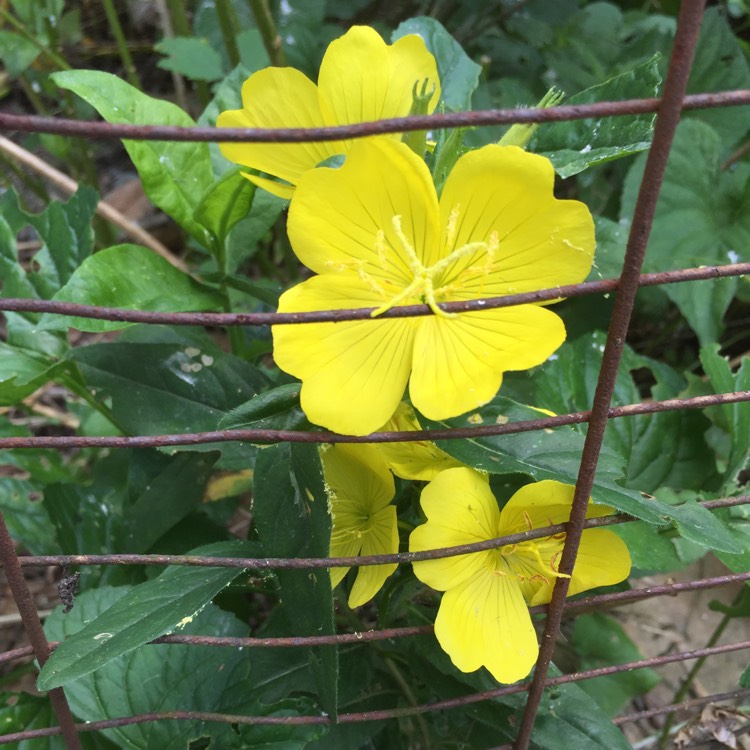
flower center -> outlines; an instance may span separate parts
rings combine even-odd
[[[438,307],[438,299],[448,294],[460,280],[460,274],[453,280],[454,284],[444,283],[436,288],[436,283],[446,282],[446,273],[452,265],[464,258],[481,253],[486,254],[488,263],[492,263],[496,249],[499,245],[497,234],[493,232],[489,242],[472,242],[455,249],[446,257],[429,267],[424,265],[403,231],[401,223],[401,215],[392,217],[393,229],[404,251],[413,277],[410,283],[386,302],[371,313],[371,317],[376,317],[394,306],[416,300],[428,305],[434,314],[446,318],[456,317],[457,313],[449,313]],[[446,243],[450,247],[455,239],[458,206],[452,213],[448,223]],[[376,240],[376,250],[382,258],[386,252],[384,233],[381,229]],[[475,273],[478,269],[471,266],[460,273],[468,271]]]
[[[534,540],[504,546],[498,549],[495,561],[495,573],[499,575],[513,575],[521,582],[530,581],[538,581],[546,585],[556,578],[570,578],[570,575],[559,572],[559,563],[561,552],[559,545],[549,545],[539,544]]]

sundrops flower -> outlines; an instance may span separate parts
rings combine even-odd
[[[388,468],[398,477],[409,480],[430,481],[445,469],[463,466],[461,463],[440,449],[435,443],[425,440],[399,443],[378,443],[376,447],[383,457]],[[415,431],[421,429],[412,408],[403,401],[398,407],[392,418],[382,427],[382,431]]]
[[[301,405],[311,421],[341,433],[363,436],[379,428],[394,414],[408,382],[411,402],[426,417],[437,420],[456,416],[489,402],[499,390],[504,371],[528,369],[543,362],[566,338],[561,319],[547,308],[533,304],[450,315],[439,308],[438,303],[512,294],[583,281],[590,270],[595,244],[593,220],[581,202],[553,198],[554,171],[549,160],[516,147],[487,146],[461,156],[448,178],[439,200],[425,162],[400,142],[382,140],[354,143],[342,168],[311,170],[301,178],[289,211],[288,230],[291,243],[299,259],[318,275],[288,290],[279,301],[281,313],[374,306],[374,320],[273,327],[275,361],[282,369],[302,380]],[[377,320],[377,316],[394,306],[426,302],[435,314],[426,317]]]
[[[347,557],[359,555],[390,554],[398,551],[397,510],[390,502],[395,494],[394,481],[381,456],[373,445],[352,445],[340,444],[320,450],[325,482],[329,494],[332,519],[332,531],[330,557]],[[375,596],[385,581],[396,570],[397,564],[360,567],[348,600],[350,608],[361,606]],[[349,568],[331,567],[331,583],[334,588],[343,580]]]
[[[435,623],[435,635],[459,671],[472,672],[484,665],[500,683],[512,683],[527,676],[538,657],[538,643],[527,606],[543,604],[550,601],[555,580],[563,575],[558,569],[565,533],[480,552],[413,563],[415,575],[430,587],[444,592]],[[421,504],[428,521],[414,530],[410,537],[410,551],[435,549],[482,541],[564,522],[569,518],[575,487],[549,480],[527,485],[513,495],[501,511],[485,476],[466,467],[444,471],[422,491]],[[569,596],[595,587],[618,583],[629,575],[631,564],[627,546],[613,532],[603,529],[587,529],[583,534],[570,584]],[[586,517],[597,517],[611,513],[609,507],[590,504]]]
[[[417,34],[405,36],[388,46],[374,29],[356,26],[329,45],[321,64],[317,86],[302,73],[292,68],[266,68],[251,75],[242,87],[242,109],[222,112],[217,119],[217,127],[285,128],[336,126],[409,115],[415,93],[434,91],[427,105],[427,113],[433,111],[440,97],[440,87],[435,59]],[[282,198],[290,198],[301,175],[333,156],[347,154],[353,142],[347,140],[330,142],[274,144],[266,143],[224,143],[219,146],[226,159],[280,178],[283,183],[249,174],[244,175],[257,185]],[[372,137],[399,140],[399,133]]]

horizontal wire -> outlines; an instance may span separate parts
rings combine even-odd
[[[19,556],[20,565],[27,567],[36,566],[138,565],[178,565],[196,567],[216,567],[244,569],[303,569],[408,563],[450,557],[483,551],[565,533],[567,525],[563,523],[504,536],[484,541],[432,550],[375,555],[339,557],[251,558],[180,555],[138,554],[54,555],[30,556]],[[584,528],[598,528],[639,520],[631,516],[622,514],[588,519]],[[750,503],[750,494],[698,503],[708,510],[733,507]],[[670,522],[670,518],[664,518],[665,525]]]
[[[202,142],[245,142],[282,143],[321,142],[391,133],[516,123],[538,123],[567,121],[588,118],[655,113],[661,104],[660,98],[646,98],[572,105],[563,105],[551,108],[512,108],[426,115],[415,115],[347,125],[312,128],[229,128],[152,125],[138,125],[0,113],[0,131],[47,133],[92,139],[120,138],[132,140],[148,140]],[[682,109],[689,110],[750,104],[750,89],[740,89],[720,92],[692,94],[683,98]]]
[[[719,693],[692,699],[681,702],[653,708],[617,717],[613,719],[613,723],[620,725],[634,722],[665,714],[694,708],[710,704],[745,698],[750,698],[750,688],[742,688],[732,691],[723,693]]]
[[[489,437],[543,430],[588,422],[591,412],[587,410],[537,419],[467,427],[404,431],[383,431],[364,436],[353,436],[324,431],[306,431],[267,429],[231,429],[201,432],[154,435],[124,436],[44,436],[0,437],[0,449],[51,448],[116,448],[186,446],[226,442],[245,442],[257,445],[282,442],[307,443],[385,443],[453,440],[463,438]],[[643,402],[609,408],[610,419],[679,410],[699,409],[750,401],[750,390],[729,393]]]
[[[88,722],[76,725],[78,731],[96,731],[163,720],[185,720],[252,725],[279,725],[284,726],[345,724],[392,719],[463,707],[488,700],[525,692],[531,683],[526,682],[434,702],[397,708],[339,714],[335,721],[326,715],[258,716],[236,715],[196,711],[175,711],[155,712],[105,720]],[[643,659],[549,678],[545,682],[545,687],[560,685],[646,668],[651,668],[704,657],[750,649],[750,640]],[[8,744],[26,739],[54,736],[61,732],[58,726],[0,735],[0,744]]]
[[[434,625],[401,627],[318,636],[264,637],[227,637],[179,634],[170,634],[155,639],[149,644],[175,644],[211,647],[248,648],[289,648],[347,644],[387,640],[433,634]],[[576,615],[606,606],[618,606],[661,596],[673,596],[685,592],[714,588],[750,580],[750,572],[728,574],[682,582],[676,582],[583,597],[566,602],[566,614]],[[32,655],[33,651],[31,645],[0,654],[0,664]],[[528,608],[531,614],[545,614],[547,605],[538,605]],[[49,646],[56,648],[60,642],[52,641]]]
[[[0,298],[0,311],[57,314],[89,319],[160,325],[247,326],[281,325],[360,320],[376,320],[434,315],[434,311],[426,304],[395,306],[373,318],[372,314],[377,308],[347,308],[309,312],[265,313],[163,312],[124,309],[51,300],[23,298]],[[440,303],[438,307],[448,313],[473,312],[546,302],[588,295],[616,292],[620,279],[611,278],[554,287],[535,291],[462,301]],[[644,274],[640,276],[639,285],[643,287],[750,275],[750,262],[739,263],[700,267]]]

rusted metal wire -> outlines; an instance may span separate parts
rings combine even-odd
[[[434,633],[434,625],[399,627],[320,636],[283,637],[225,637],[198,635],[172,634],[153,639],[150,644],[175,644],[238,648],[286,648],[349,644],[427,635]],[[683,592],[709,589],[749,581],[750,572],[745,572],[639,588],[584,597],[566,601],[566,616],[577,615],[607,607],[612,607],[661,596],[674,596]],[[0,664],[33,655],[33,647],[27,646],[0,654]],[[529,608],[530,614],[545,615],[548,605],[537,605]],[[52,650],[58,646],[59,642],[53,641],[48,643]]]
[[[8,584],[19,612],[22,623],[36,658],[40,666],[44,665],[49,657],[50,649],[37,611],[22,570],[14,544],[2,513],[0,513],[0,562],[4,568]],[[60,726],[60,731],[68,748],[72,750],[82,750],[74,720],[62,688],[56,688],[49,692],[50,701]]]
[[[619,726],[627,723],[631,723],[678,711],[688,710],[714,703],[739,700],[750,697],[750,688],[743,688],[732,691],[704,696],[668,705],[645,710],[624,715],[613,719],[613,723]]]
[[[164,720],[199,721],[248,725],[276,725],[289,726],[334,724],[333,720],[326,715],[258,716],[234,715],[195,711],[167,711],[128,716],[76,725],[78,731],[94,731]],[[434,702],[390,709],[339,714],[335,723],[345,724],[387,720],[458,708],[493,699],[524,692],[529,688],[528,683],[520,683],[490,690]],[[734,643],[665,655],[549,678],[544,683],[545,687],[567,684],[593,678],[617,674],[643,668],[653,668],[672,663],[679,662],[725,653],[730,653],[750,648],[750,641]],[[61,733],[58,726],[4,735],[0,739],[0,745],[25,739],[32,739],[57,735]]]
[[[184,326],[248,326],[281,325],[358,320],[374,320],[435,315],[428,305],[393,306],[373,319],[372,314],[377,308],[352,308],[322,311],[291,313],[156,312],[99,306],[57,301],[25,298],[0,298],[0,312],[6,311],[57,314],[92,319],[134,323]],[[605,294],[617,291],[620,279],[612,278],[509,295],[438,304],[445,312],[456,313],[509,307],[596,294]],[[740,276],[750,274],[750,262],[684,269],[639,275],[639,286],[648,287],[669,284]]]
[[[215,442],[246,442],[254,444],[267,444],[283,442],[320,443],[372,443],[428,441],[436,442],[455,439],[485,437],[543,430],[590,421],[591,411],[582,411],[557,416],[502,424],[481,425],[463,428],[451,428],[427,430],[377,432],[366,436],[353,436],[323,431],[301,431],[266,429],[229,430],[145,436],[35,436],[0,438],[0,449],[51,448],[84,448],[89,447],[132,448],[200,445]],[[729,393],[659,401],[642,402],[609,408],[608,419],[678,410],[699,409],[750,401],[750,391],[739,391]]]
[[[361,556],[338,557],[256,558],[173,555],[147,555],[131,554],[19,556],[20,566],[55,566],[122,565],[172,565],[198,567],[218,567],[242,569],[308,569],[334,567],[344,567],[398,563],[402,564],[474,553],[568,532],[568,523],[534,529],[479,542],[432,550]],[[622,515],[585,519],[583,528],[600,528],[634,521],[633,516]],[[750,494],[702,502],[702,506],[709,510],[739,506],[750,503]],[[664,523],[668,524],[670,519],[665,517]]]
[[[681,110],[700,30],[706,0],[685,0],[680,7],[674,43],[662,97],[657,114],[652,145],[649,151],[636,203],[617,295],[615,301],[581,459],[572,508],[559,568],[562,573],[572,575],[585,522],[586,508],[593,487],[599,455],[603,442],[616,380],[634,305],[649,236],[673,138],[680,119]],[[514,746],[518,750],[528,750],[534,722],[542,697],[555,643],[559,632],[570,582],[569,576],[556,579],[540,645],[540,650],[526,705]]]
[[[0,562],[10,573],[12,591],[33,645],[0,655],[0,663],[32,654],[43,664],[52,646],[45,637],[22,574],[22,566],[39,565],[145,564],[202,565],[244,568],[297,568],[406,562],[472,552],[564,532],[568,533],[560,570],[571,571],[582,529],[631,521],[625,515],[585,521],[585,501],[590,493],[607,419],[676,409],[699,408],[750,400],[749,392],[608,407],[637,287],[750,274],[750,262],[640,275],[645,246],[674,128],[681,109],[750,104],[750,90],[683,96],[704,1],[687,0],[683,3],[664,98],[608,102],[546,109],[494,110],[404,118],[332,128],[282,130],[191,128],[125,125],[0,114],[0,130],[55,133],[88,138],[119,138],[184,141],[293,142],[335,140],[381,133],[505,123],[546,122],[659,111],[657,126],[633,221],[622,277],[509,296],[440,305],[447,311],[457,312],[542,302],[594,293],[618,292],[592,410],[525,422],[448,430],[374,434],[361,439],[329,433],[249,430],[116,438],[45,437],[0,439],[0,448],[109,446],[114,447],[181,445],[237,440],[257,443],[282,441],[331,442],[374,442],[447,439],[517,433],[589,421],[571,522],[449,550],[350,558],[250,559],[136,555],[17,556],[0,513]],[[535,677],[530,682],[420,706],[340,715],[341,723],[380,720],[456,707],[529,690],[529,697],[514,748],[526,749],[543,687],[749,648],[750,642],[711,647],[546,679],[552,648],[563,614],[750,579],[748,572],[698,580],[566,600],[567,580],[559,578],[551,604],[530,611],[548,614]],[[304,313],[158,313],[75,305],[45,300],[0,299],[0,311],[45,312],[127,322],[214,326],[287,324],[371,318],[372,308]],[[0,744],[63,733],[68,748],[81,747],[75,730],[90,731],[165,719],[218,721],[247,724],[328,724],[325,716],[269,717],[228,716],[185,711],[127,717],[75,726],[63,693],[58,689],[50,694],[62,728],[31,730],[0,737]],[[177,635],[165,636],[154,642],[222,646],[286,647],[343,643],[428,634],[432,625],[309,638],[238,639]],[[433,314],[426,305],[415,305],[390,309],[379,318]],[[750,495],[702,503],[707,508],[729,507],[750,501]],[[621,717],[617,723],[673,711],[681,704]],[[738,697],[741,691],[714,697]]]
[[[662,105],[663,99],[649,98],[542,108],[500,109],[403,117],[349,125],[314,128],[285,128],[281,129],[190,127],[155,125],[136,125],[85,121],[0,113],[0,131],[46,133],[91,139],[113,139],[207,142],[254,142],[279,143],[321,142],[391,133],[503,124],[557,122],[588,118],[604,117],[657,112]],[[713,93],[692,94],[680,99],[678,108],[689,110],[750,104],[750,90],[743,89]]]

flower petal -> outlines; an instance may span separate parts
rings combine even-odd
[[[435,633],[442,648],[447,652],[455,666],[463,672],[471,672],[484,665],[500,683],[511,683],[526,677],[532,669],[538,655],[537,639],[527,607],[515,578],[490,570],[484,570],[444,594],[435,623]]]
[[[455,468],[442,471],[422,492],[420,503],[427,518],[426,523],[416,528],[410,535],[409,546],[410,551],[420,551],[438,549],[483,541],[495,538],[499,519],[499,511],[496,499],[492,494],[486,477],[469,468]],[[444,591],[460,584],[491,563],[492,552],[477,552],[468,554],[413,563],[414,574],[423,582],[434,589]]]
[[[525,531],[531,528],[538,528],[568,522],[570,515],[575,488],[576,487],[553,480],[545,480],[525,485],[514,494],[502,509],[500,524],[503,535]],[[608,506],[590,503],[586,515],[587,519],[610,515],[614,510]]]
[[[441,95],[436,63],[421,37],[414,35],[404,36],[391,45],[387,45],[376,31],[370,27],[356,26],[329,45],[321,64],[318,81],[321,105],[327,124],[348,124],[409,115],[412,104],[412,91],[415,85],[429,78],[428,90],[433,83],[436,88],[428,111],[432,113]]]
[[[565,330],[561,319],[549,310],[531,305],[461,314],[453,319],[435,315],[420,320],[414,347],[414,365],[410,385],[410,396],[415,407],[428,418],[437,420],[453,417],[485,404],[495,396],[501,384],[503,371],[527,369],[544,362],[565,340]]]
[[[295,325],[277,325],[272,327],[275,360],[279,367],[303,381],[301,396],[302,407],[310,421],[338,432],[353,435],[366,435],[382,426],[392,415],[402,398],[411,365],[415,322],[406,318]],[[309,279],[283,294],[279,302],[279,312],[322,310],[374,306],[379,298],[356,277],[332,277],[320,276]]]
[[[331,445],[320,451],[325,480],[329,493],[335,525],[337,514],[346,511],[363,515],[373,515],[387,506],[395,495],[395,486],[393,478],[377,448],[369,444],[343,444]]]
[[[398,476],[404,479],[423,481],[431,481],[444,469],[462,467],[461,463],[444,452],[434,443],[425,440],[399,443],[380,443],[377,447],[390,469]],[[408,404],[402,402],[391,419],[383,426],[382,431],[411,431],[421,429],[412,409]]]
[[[318,89],[303,73],[291,68],[266,68],[251,75],[243,84],[242,91],[243,109],[222,112],[217,119],[217,127],[287,128],[298,127],[321,127],[325,124],[318,100]],[[274,175],[295,185],[302,174],[333,155],[345,152],[345,145],[340,142],[283,144],[263,143],[219,143],[220,148],[224,156],[231,161]]]
[[[390,554],[398,551],[399,542],[397,524],[397,515],[395,506],[389,505],[376,513],[370,522],[370,530],[363,536],[362,555]],[[349,606],[353,608],[361,606],[374,597],[387,579],[397,568],[397,563],[372,566],[361,566],[359,570],[348,600]]]
[[[474,242],[488,242],[494,231],[500,244],[491,258],[483,251],[458,258],[445,273],[440,284],[455,281],[460,275],[460,290],[450,299],[460,299],[525,292],[547,287],[580,282],[588,275],[593,259],[595,244],[593,220],[586,206],[578,201],[555,199],[553,193],[554,171],[549,160],[516,147],[490,145],[466,154],[459,160],[446,181],[440,200],[441,225],[454,224],[453,241],[443,251],[442,257],[447,257],[453,250]]]
[[[570,596],[592,588],[616,584],[626,579],[631,572],[631,560],[628,548],[623,540],[613,532],[605,529],[587,529],[583,533],[571,581],[568,595]]]
[[[354,143],[342,167],[337,169],[323,168],[309,172],[301,179],[289,212],[288,229],[290,240],[296,254],[307,267],[320,274],[357,273],[369,279],[372,287],[380,285],[384,288],[381,303],[402,290],[413,278],[410,262],[394,227],[394,217],[400,217],[403,234],[419,256],[438,252],[438,205],[433,183],[425,163],[402,143],[379,139]]]

